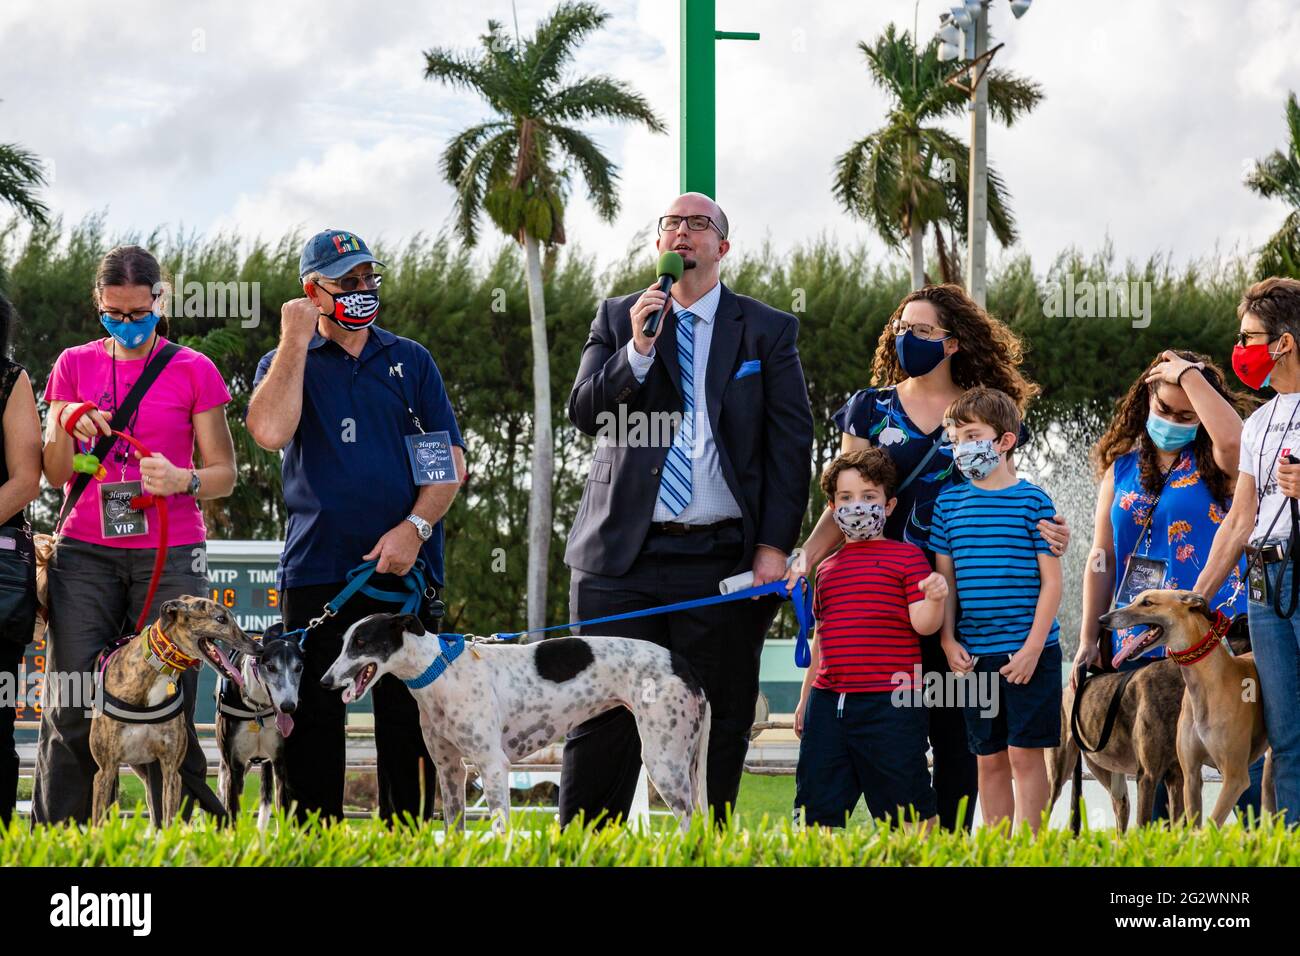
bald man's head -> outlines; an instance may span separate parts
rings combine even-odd
[[[719,264],[730,248],[728,239],[729,223],[721,207],[711,198],[699,192],[688,192],[675,198],[664,212],[664,217],[673,217],[677,219],[672,229],[663,229],[663,219],[659,220],[661,231],[658,236],[657,249],[659,253],[673,251],[682,256],[686,269],[698,278],[692,281],[717,280]],[[692,222],[699,228],[689,228]]]
[[[729,223],[725,213],[717,202],[705,194],[697,192],[689,192],[681,195],[671,204],[665,214],[675,214],[686,215],[702,213],[711,217],[721,231],[721,238],[725,239],[729,238]],[[680,204],[684,204],[684,208],[689,207],[692,212],[687,212],[677,208]]]

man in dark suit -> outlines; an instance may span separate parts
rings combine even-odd
[[[719,280],[720,265],[729,249],[727,217],[710,197],[690,192],[675,199],[659,222],[658,251],[682,254],[687,269],[671,289],[671,305],[654,338],[643,335],[643,323],[666,302],[658,288],[603,301],[592,324],[569,401],[569,419],[599,440],[564,558],[571,569],[570,611],[575,621],[717,594],[720,579],[751,568],[757,585],[780,579],[801,527],[809,490],[813,422],[797,348],[798,321],[794,316],[728,290]],[[641,638],[667,647],[685,660],[704,687],[712,708],[707,787],[711,806],[720,817],[736,800],[754,714],[762,643],[781,599],[769,597],[596,626],[591,633]],[[640,741],[631,712],[618,707],[578,726],[566,738],[559,806],[563,824],[579,815],[628,815],[640,767]],[[659,426],[670,415],[676,426],[666,436]]]

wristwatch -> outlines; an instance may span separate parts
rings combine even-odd
[[[201,485],[201,481],[196,469],[191,471],[191,476],[187,492],[190,496],[197,498]]]
[[[416,529],[421,541],[428,541],[432,535],[433,531],[433,526],[428,522],[416,514],[409,514],[405,520],[413,524]]]

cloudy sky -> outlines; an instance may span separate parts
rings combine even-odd
[[[481,100],[422,80],[423,49],[474,46],[489,17],[512,23],[510,0],[391,0],[369,4],[292,0],[209,2],[126,0],[4,0],[0,16],[0,142],[20,142],[52,163],[54,179],[46,200],[70,222],[104,211],[111,231],[148,231],[157,227],[274,238],[291,228],[343,227],[389,243],[448,225],[452,193],[438,175],[438,158],[449,136],[487,115]],[[1094,250],[1109,237],[1121,258],[1170,253],[1176,262],[1260,244],[1282,221],[1283,207],[1254,197],[1240,184],[1247,162],[1283,144],[1283,98],[1300,87],[1300,14],[1293,0],[1037,0],[1023,20],[1013,22],[1006,0],[995,0],[992,29],[1006,44],[997,63],[1041,82],[1046,98],[1037,111],[1012,130],[991,126],[989,152],[1011,189],[1022,238],[1039,271],[1065,246]],[[886,102],[869,81],[856,41],[875,37],[890,21],[928,37],[936,28],[943,0],[717,0],[719,29],[760,31],[761,42],[721,42],[718,47],[718,189],[739,246],[769,240],[781,249],[824,233],[846,240],[861,240],[867,231],[836,208],[829,191],[832,162],[851,143],[882,123]],[[581,197],[573,204],[568,234],[583,247],[613,257],[651,223],[678,186],[678,3],[674,0],[603,0],[612,22],[582,49],[574,71],[611,73],[645,94],[669,124],[669,136],[602,126],[590,130],[621,168],[623,206],[615,224],[601,224]],[[530,33],[550,0],[517,0],[518,28]]]

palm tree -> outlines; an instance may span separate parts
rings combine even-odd
[[[528,627],[544,624],[552,518],[553,445],[549,361],[540,246],[553,247],[565,241],[564,212],[572,176],[580,175],[601,219],[612,222],[619,208],[616,167],[590,137],[571,124],[592,119],[636,122],[658,133],[667,129],[645,99],[623,82],[604,75],[571,78],[562,74],[579,43],[610,18],[593,3],[565,1],[559,4],[528,39],[508,36],[500,23],[490,20],[479,51],[464,54],[442,49],[427,51],[425,77],[479,93],[496,115],[459,133],[448,145],[441,159],[442,174],[456,191],[456,229],[468,245],[476,241],[479,212],[484,211],[500,230],[524,246],[533,349],[534,431],[530,499],[527,605]]]
[[[847,212],[868,222],[889,245],[900,248],[909,242],[913,289],[925,284],[923,240],[926,228],[934,224],[941,268],[946,272],[956,269],[943,242],[941,227],[965,233],[969,176],[967,146],[949,132],[925,123],[966,115],[968,95],[948,81],[954,73],[939,60],[937,37],[918,53],[911,35],[890,24],[873,45],[859,41],[874,83],[889,95],[891,102],[884,126],[857,142],[836,161],[833,194]],[[993,116],[1008,126],[1033,109],[1043,98],[1038,84],[1000,69],[986,72],[989,106]],[[1016,241],[1016,230],[1004,181],[990,164],[988,171],[988,224],[1003,246]],[[957,74],[969,68],[958,65]],[[947,282],[956,276],[944,274]]]
[[[46,174],[35,154],[15,144],[0,144],[0,201],[15,207],[21,215],[34,224],[45,225],[48,221],[48,207],[35,196],[35,188],[48,184]]]
[[[1245,178],[1245,185],[1264,198],[1280,198],[1293,207],[1283,222],[1282,226],[1261,248],[1256,272],[1260,278],[1276,275],[1300,278],[1300,105],[1294,92],[1290,92],[1284,109],[1289,135],[1287,153],[1275,150],[1263,159],[1256,162]]]

